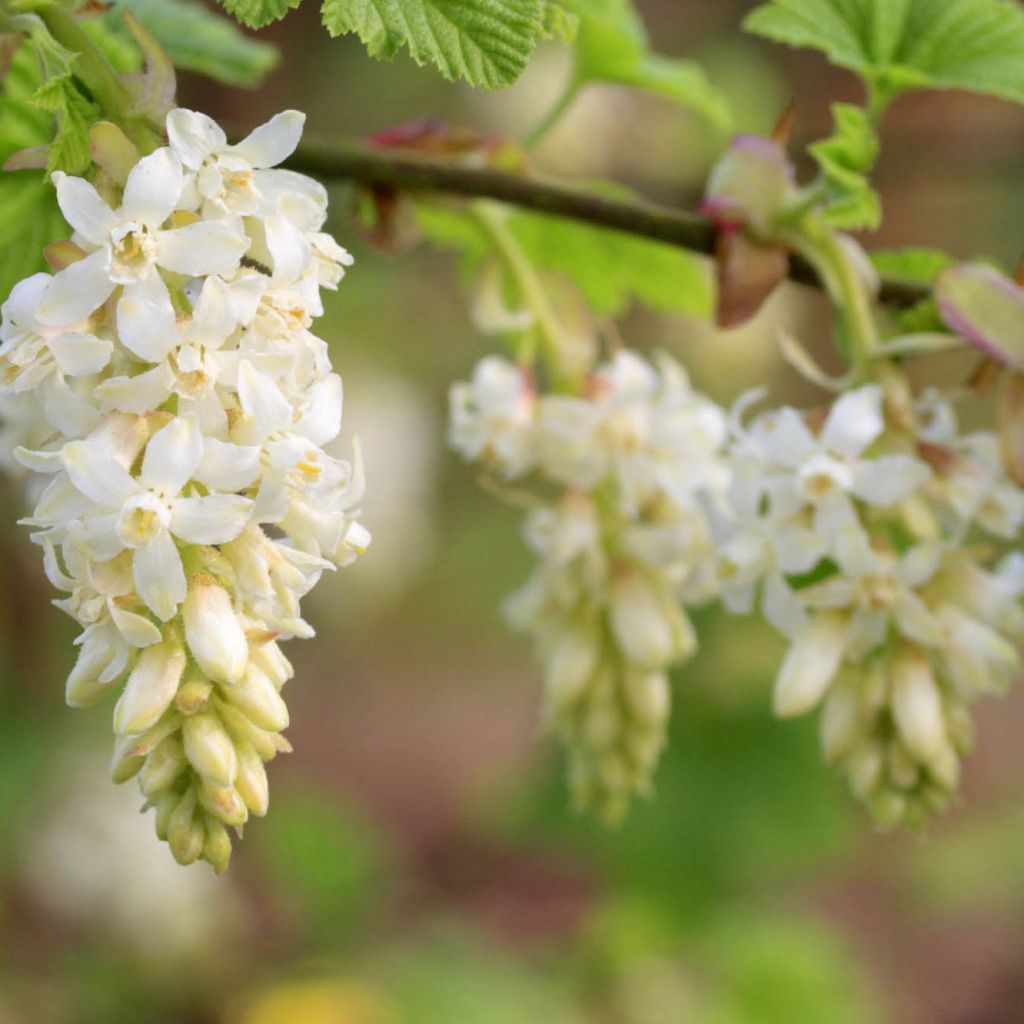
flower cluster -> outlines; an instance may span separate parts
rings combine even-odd
[[[507,481],[531,474],[548,487],[526,517],[526,539],[540,560],[531,578],[507,603],[509,619],[535,639],[545,673],[547,720],[568,747],[570,784],[576,805],[595,809],[610,821],[621,817],[632,794],[645,791],[662,746],[670,701],[667,668],[695,653],[696,637],[682,606],[708,599],[714,592],[707,505],[725,486],[725,468],[720,454],[727,434],[725,415],[711,401],[693,391],[681,366],[662,353],[653,364],[624,349],[588,376],[583,395],[538,394],[529,370],[492,355],[478,365],[472,379],[452,388],[450,439],[454,449]]]
[[[929,392],[905,415],[889,416],[882,388],[871,383],[845,393],[825,412],[801,413],[789,407],[760,414],[745,426],[741,418],[758,395],[740,399],[732,426],[729,516],[716,524],[720,544],[718,566],[724,603],[733,611],[748,612],[758,600],[764,616],[791,641],[775,682],[774,705],[779,716],[803,715],[822,703],[821,736],[826,759],[842,767],[853,790],[882,825],[917,824],[946,806],[958,782],[959,759],[972,742],[969,706],[979,695],[1004,689],[1020,665],[1016,643],[1024,636],[1024,562],[1015,554],[994,568],[991,547],[967,543],[975,533],[1001,539],[1015,538],[1024,520],[1024,493],[1009,480],[999,461],[997,437],[987,432],[961,435],[951,404]]]
[[[17,284],[1,311],[0,388],[10,401],[34,404],[49,426],[42,437],[14,452],[24,466],[50,478],[28,523],[45,554],[46,575],[67,596],[57,603],[85,628],[67,685],[68,704],[87,707],[124,684],[113,714],[117,742],[111,771],[116,782],[136,776],[156,815],[156,829],[182,864],[203,858],[221,871],[232,850],[228,830],[267,810],[266,762],[289,746],[281,734],[289,718],[280,690],[293,672],[277,641],[313,635],[298,603],[325,569],[348,563],[370,541],[356,514],[363,491],[362,466],[333,457],[324,449],[340,432],[343,387],[310,323],[321,311],[320,288],[336,288],[351,257],[322,229],[327,197],[319,183],[276,166],[296,148],[305,119],[296,111],[281,113],[236,145],[205,115],[175,108],[166,118],[168,144],[143,157],[109,124],[94,128],[95,182],[54,172],[58,202],[75,236],[47,250],[56,274],[36,274]]]

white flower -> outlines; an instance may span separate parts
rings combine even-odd
[[[103,304],[120,284],[126,294],[163,302],[167,291],[158,269],[189,275],[224,274],[234,272],[251,241],[228,225],[202,220],[177,228],[163,228],[181,198],[183,183],[181,164],[166,147],[146,156],[129,172],[121,207],[112,210],[87,180],[57,172],[53,175],[60,207],[87,256],[57,273],[38,305],[38,320],[55,326],[79,322]]]
[[[139,476],[134,479],[114,457],[89,440],[69,442],[63,450],[63,463],[75,488],[99,507],[92,524],[106,541],[133,551],[133,575],[138,593],[156,615],[166,621],[172,617],[188,591],[181,559],[173,538],[196,544],[218,544],[235,538],[248,520],[253,503],[248,498],[232,494],[182,495],[182,491],[197,470],[202,454],[202,438],[195,420],[180,416],[156,433],[147,444]]]

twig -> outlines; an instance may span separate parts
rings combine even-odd
[[[642,200],[613,198],[531,176],[517,175],[485,167],[478,167],[391,150],[349,145],[308,143],[299,149],[288,162],[288,166],[323,180],[350,180],[372,185],[390,186],[413,192],[438,192],[467,197],[488,198],[532,210],[592,224],[661,242],[709,257],[715,251],[715,227],[701,215]],[[909,306],[928,296],[929,289],[915,282],[883,279],[880,298],[887,304],[898,307]],[[812,267],[797,255],[790,260],[790,279],[819,288],[823,285]]]

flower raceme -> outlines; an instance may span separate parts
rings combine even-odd
[[[510,622],[534,638],[545,672],[547,722],[568,747],[570,783],[575,803],[614,821],[622,817],[632,794],[646,791],[663,742],[670,705],[668,669],[693,655],[697,639],[682,606],[709,598],[712,563],[706,504],[722,492],[726,476],[720,451],[726,436],[726,417],[711,401],[693,391],[680,365],[661,353],[654,364],[625,349],[589,375],[583,395],[537,394],[530,371],[493,355],[482,360],[470,381],[454,385],[451,394],[450,440],[456,451],[506,480],[532,478],[556,492],[554,498],[536,498],[526,520],[526,540],[539,557],[535,572],[506,605]]]
[[[36,274],[16,285],[1,312],[0,387],[6,404],[29,402],[14,457],[47,481],[28,522],[51,582],[66,595],[57,604],[80,623],[79,656],[66,684],[69,705],[88,706],[121,687],[114,714],[113,778],[120,782],[135,776],[156,815],[156,829],[182,864],[203,858],[222,871],[231,853],[228,829],[268,810],[265,762],[287,749],[288,712],[279,692],[293,672],[277,642],[314,632],[301,616],[300,601],[324,570],[349,563],[370,541],[357,513],[365,485],[358,450],[350,463],[327,451],[341,429],[342,383],[328,361],[326,345],[308,330],[321,309],[320,288],[336,288],[351,258],[322,228],[326,215],[326,193],[315,181],[274,166],[295,149],[304,115],[288,110],[233,147],[212,119],[177,108],[167,118],[168,145],[142,157],[111,125],[97,126],[93,139],[99,171],[94,182],[54,172],[58,203],[75,234],[47,251],[56,274]]]
[[[946,807],[957,785],[960,756],[970,748],[972,730],[968,707],[980,696],[1003,690],[1021,665],[1017,647],[1024,634],[1024,566],[1016,553],[994,566],[991,547],[964,543],[973,534],[1013,539],[1024,522],[1024,493],[1010,481],[998,460],[998,440],[989,432],[961,435],[950,403],[930,392],[921,397],[912,432],[888,427],[881,387],[868,384],[840,396],[824,417],[785,408],[761,414],[746,427],[740,420],[756,395],[741,399],[734,417],[730,452],[733,469],[725,517],[715,523],[722,598],[731,611],[747,612],[759,601],[763,615],[791,641],[775,682],[774,709],[782,717],[802,715],[822,704],[821,737],[826,759],[841,766],[855,794],[866,803],[881,825],[916,824]]]

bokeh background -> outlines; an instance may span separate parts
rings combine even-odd
[[[250,825],[225,877],[201,865],[180,869],[154,837],[135,787],[108,783],[109,707],[74,713],[62,704],[63,679],[73,660],[73,624],[52,607],[37,552],[13,524],[22,509],[18,485],[3,482],[0,567],[0,1023],[7,1024],[1005,1024],[1024,1020],[1024,701],[1019,693],[981,707],[978,749],[967,764],[963,804],[921,836],[879,835],[819,760],[814,722],[773,723],[767,697],[782,645],[763,626],[702,613],[703,653],[676,676],[671,740],[652,795],[612,832],[569,811],[556,752],[538,730],[539,678],[527,647],[503,628],[499,604],[529,571],[515,513],[484,494],[443,443],[447,385],[470,368],[488,343],[472,331],[454,259],[426,246],[392,259],[362,244],[347,220],[352,196],[336,190],[332,228],[358,259],[319,327],[346,385],[346,429],[362,436],[370,474],[365,516],[375,541],[360,565],[325,579],[307,603],[319,638],[289,648],[298,672],[288,691],[295,753],[273,763],[271,815]],[[328,40],[311,2],[268,32],[286,58],[256,93],[234,91],[183,75],[179,100],[245,129],[288,105],[305,109],[316,136],[352,138],[425,115],[516,138],[541,119],[567,72],[564,50],[545,47],[517,86],[502,94],[476,93],[402,60],[380,66],[351,40]],[[1024,111],[1006,103],[958,95],[909,95],[887,115],[879,176],[887,225],[868,245],[929,244],[1016,261],[1021,249]],[[796,143],[828,133],[828,101],[859,98],[856,82],[819,59],[743,37],[737,25],[750,4],[732,0],[640,0],[638,5],[662,53],[698,57],[732,100],[741,129],[765,132],[792,97],[797,101]],[[538,167],[559,175],[614,178],[660,200],[693,207],[721,138],[667,102],[608,87],[589,90],[536,153]],[[622,326],[632,345],[666,347],[689,363],[697,383],[725,402],[750,385],[768,383],[781,401],[816,397],[779,360],[774,339],[780,325],[798,333],[829,363],[827,310],[818,296],[784,287],[750,327],[723,335],[695,321],[634,310]],[[963,372],[953,357],[940,372]]]

